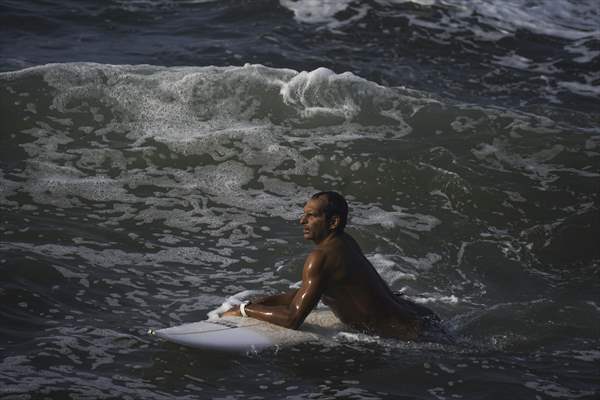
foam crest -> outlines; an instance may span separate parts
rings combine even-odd
[[[280,4],[285,7],[294,12],[294,18],[299,22],[313,24],[324,24],[330,29],[336,29],[365,17],[370,7],[366,5],[357,5],[353,0],[299,0],[295,1],[287,0],[280,0]],[[337,17],[342,13],[347,13],[351,11],[352,17],[342,19]]]
[[[283,85],[280,92],[285,103],[298,108],[301,116],[305,118],[330,117],[330,123],[356,120],[360,122],[400,124],[404,123],[403,110],[401,103],[401,96],[389,89],[375,84],[348,72],[337,74],[327,68],[319,68],[310,72],[303,71],[294,76],[291,80]]]
[[[311,23],[321,23],[332,22],[336,14],[346,10],[352,1],[350,0],[302,0],[298,1],[280,0],[281,5],[293,11],[295,19],[302,22]]]
[[[140,142],[150,137],[184,140],[238,127],[242,130],[266,122],[277,125],[308,123],[327,126],[352,121],[366,125],[403,124],[405,115],[413,112],[419,101],[395,90],[381,86],[347,72],[339,74],[324,68],[299,72],[287,69],[277,69],[248,64],[241,67],[203,67],[169,68],[142,66],[119,66],[92,64],[59,64],[28,69],[27,73],[40,72],[50,86],[59,91],[53,100],[53,107],[60,112],[84,111],[83,104],[96,103],[110,108],[103,113],[110,116],[109,122],[117,118],[123,121],[129,137]]]

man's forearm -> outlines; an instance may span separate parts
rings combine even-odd
[[[252,303],[246,307],[245,310],[248,316],[257,319],[261,320],[291,329],[298,329],[304,318],[301,317],[286,305],[269,306],[262,304]]]
[[[299,289],[294,289],[287,292],[256,299],[257,300],[252,300],[250,305],[245,307],[247,312],[251,307],[260,310],[261,315],[256,318],[270,321],[271,316],[266,314],[276,311],[278,322],[272,322],[274,323],[285,326],[286,324],[289,307],[295,296],[298,290]],[[231,310],[224,312],[222,316],[241,316],[240,306],[234,306]]]

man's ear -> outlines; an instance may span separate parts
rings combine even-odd
[[[341,220],[340,216],[336,215],[333,215],[330,220],[329,223],[329,230],[334,231],[335,229],[336,231],[339,226],[341,222]]]

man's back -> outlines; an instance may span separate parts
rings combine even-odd
[[[341,321],[358,329],[389,336],[394,336],[406,339],[415,339],[419,334],[422,327],[421,317],[434,315],[430,310],[398,297],[393,294],[387,285],[364,255],[355,240],[349,234],[343,233],[317,247],[316,251],[323,252],[325,267],[323,271],[327,276],[326,288],[322,297],[322,301],[331,308]]]

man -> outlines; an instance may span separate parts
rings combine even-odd
[[[335,192],[318,192],[306,203],[300,222],[303,227],[304,239],[313,241],[317,246],[308,256],[304,264],[301,288],[247,303],[226,312],[223,316],[246,316],[262,320],[296,330],[321,299],[342,322],[356,329],[370,333],[407,340],[417,339],[429,322],[437,320],[435,314],[426,308],[395,295],[390,289],[364,255],[356,241],[348,234],[344,232],[348,211],[347,203],[341,195]]]

